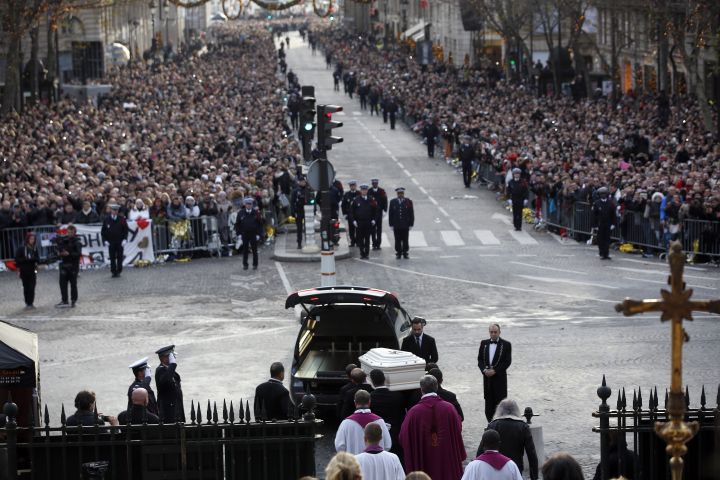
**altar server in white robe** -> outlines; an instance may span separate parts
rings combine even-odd
[[[363,477],[363,480],[405,480],[405,475],[404,470],[398,456],[393,453],[385,451],[380,445],[383,439],[383,434],[382,429],[377,423],[370,423],[365,427],[364,434],[364,440],[366,447],[363,453],[356,455],[357,460],[360,465]]]
[[[365,450],[365,427],[369,424],[373,423],[378,425],[381,429],[382,433],[382,438],[379,444],[384,450],[389,450],[392,445],[391,439],[387,425],[382,418],[372,413],[370,409],[370,394],[364,390],[359,390],[355,393],[354,400],[356,409],[354,413],[342,421],[338,428],[335,439],[335,447],[337,452],[345,451],[354,455],[361,453]]]

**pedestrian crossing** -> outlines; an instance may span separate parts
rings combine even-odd
[[[488,230],[479,229],[470,232],[455,230],[435,230],[431,231],[413,230],[409,231],[409,247],[414,248],[461,247],[488,246],[515,245],[527,246],[539,245],[539,241],[525,231],[517,231],[513,229],[495,232]],[[384,229],[382,236],[382,246],[394,246],[394,237],[391,229]]]

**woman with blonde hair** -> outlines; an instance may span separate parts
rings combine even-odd
[[[359,464],[353,455],[346,452],[338,452],[330,461],[325,469],[326,479],[329,480],[362,480],[362,476],[361,469]]]

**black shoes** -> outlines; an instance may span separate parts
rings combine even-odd
[[[409,255],[406,253],[404,254],[403,255],[404,259],[409,259]]]
[[[68,302],[62,302],[62,301],[54,306],[57,308],[70,308],[70,304],[66,303]]]
[[[400,259],[402,255],[400,253],[396,253],[396,258],[399,259]]]
[[[247,265],[243,265],[243,270],[248,270],[249,266]]]

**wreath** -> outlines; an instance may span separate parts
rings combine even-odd
[[[316,0],[313,0],[313,7],[314,13],[320,17],[321,18],[326,18],[331,15],[334,11],[334,9],[333,0],[330,0],[330,2],[326,12],[323,14],[318,8],[316,2]]]

